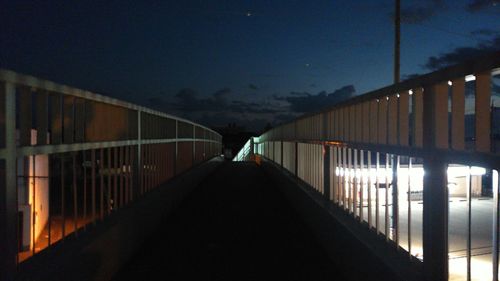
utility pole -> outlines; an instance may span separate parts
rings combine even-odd
[[[395,54],[394,63],[394,83],[399,83],[400,79],[400,0],[395,0],[395,18],[394,16],[395,24],[395,41],[394,56]]]

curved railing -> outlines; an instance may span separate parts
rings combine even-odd
[[[390,244],[406,251],[409,256],[424,262],[424,275],[429,280],[454,280],[465,278],[477,280],[498,280],[499,240],[499,199],[498,172],[500,165],[500,52],[447,68],[361,95],[318,112],[312,113],[271,129],[260,136],[255,144],[255,153],[281,166],[328,198],[332,204],[343,210],[375,233],[384,236]]]
[[[0,70],[0,178],[2,182],[0,190],[0,268],[6,272],[15,272],[16,261],[20,262],[83,229],[87,224],[95,223],[139,198],[144,194],[193,166],[221,154],[221,136],[213,130],[188,120],[108,97],[7,70]]]

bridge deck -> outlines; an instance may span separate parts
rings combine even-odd
[[[115,280],[158,280],[159,276],[163,280],[346,280],[330,261],[324,251],[315,240],[312,234],[296,213],[262,171],[254,163],[231,162],[225,163],[200,185],[192,195],[170,216],[166,218],[161,228],[147,241],[133,259],[115,276]]]

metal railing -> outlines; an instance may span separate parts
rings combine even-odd
[[[251,156],[255,153],[253,153],[254,147],[255,138],[250,138],[244,145],[233,159],[233,161],[247,161],[251,160]]]
[[[16,270],[16,264],[85,228],[89,224],[96,223],[180,173],[221,153],[221,136],[211,129],[184,119],[115,99],[7,70],[0,70],[0,181],[0,269],[0,280],[12,280]]]
[[[255,144],[255,153],[281,166],[328,198],[336,206],[346,211],[355,219],[423,263],[425,280],[498,280],[499,240],[499,200],[498,171],[500,167],[500,52],[488,56],[447,68],[362,95],[271,129],[260,136]]]

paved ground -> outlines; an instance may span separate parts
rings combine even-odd
[[[296,213],[261,170],[252,163],[232,162],[223,164],[218,170],[199,186],[195,192],[185,201],[177,211],[167,218],[156,234],[146,241],[140,252],[115,276],[115,280],[278,280],[347,280],[343,275],[329,260],[326,254],[317,243],[312,234]]]

